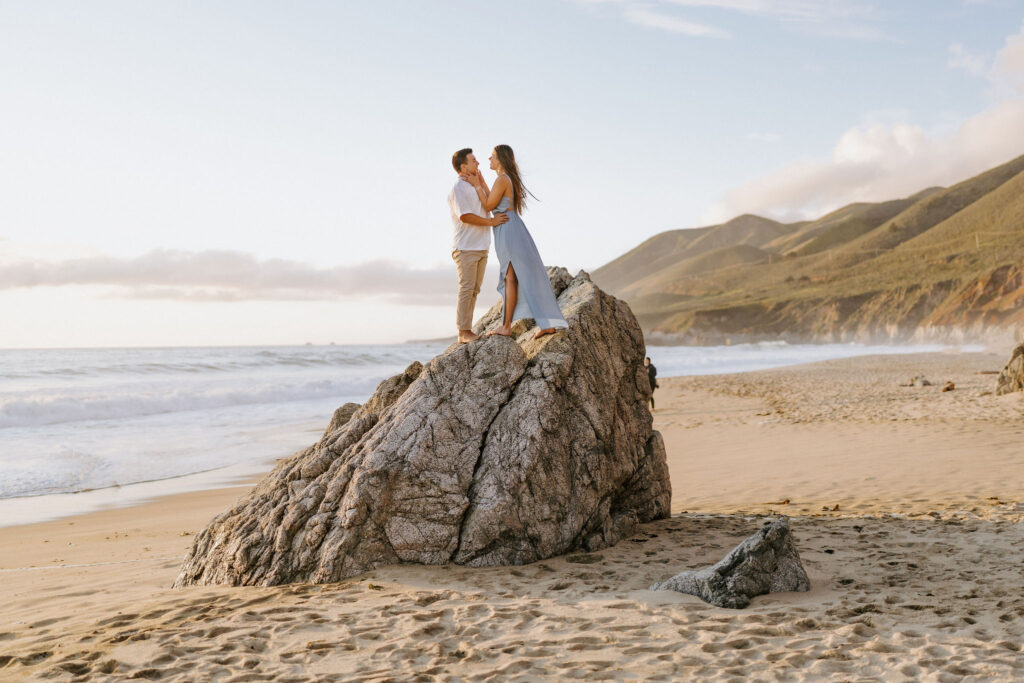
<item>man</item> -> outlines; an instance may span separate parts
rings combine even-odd
[[[472,332],[472,316],[484,275],[491,237],[489,228],[505,223],[509,217],[503,213],[491,219],[483,208],[476,190],[467,180],[478,173],[479,165],[470,148],[458,150],[452,157],[452,164],[459,177],[448,197],[448,201],[454,230],[453,235],[452,257],[457,267],[459,286],[457,313],[458,341],[465,344],[480,338]]]
[[[657,373],[656,367],[652,364],[649,357],[645,357],[644,365],[647,369],[649,382],[651,389],[651,409],[655,410],[655,403],[653,395],[654,391],[658,386],[656,379]]]

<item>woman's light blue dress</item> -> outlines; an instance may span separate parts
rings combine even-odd
[[[499,278],[497,290],[505,303],[505,279],[510,263],[514,269],[518,282],[518,296],[512,320],[533,318],[540,329],[566,329],[568,325],[561,313],[543,263],[533,240],[520,216],[511,208],[511,200],[505,196],[493,211],[507,214],[509,219],[506,223],[493,227],[495,248],[499,261]]]

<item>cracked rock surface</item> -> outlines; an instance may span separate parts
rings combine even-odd
[[[511,338],[491,337],[467,345],[453,345],[424,366],[416,362],[403,373],[381,383],[373,397],[361,407],[339,409],[320,442],[282,462],[231,509],[216,517],[196,538],[174,584],[274,585],[292,582],[334,582],[386,564],[411,563],[485,566],[527,563],[578,549],[591,551],[608,546],[632,534],[640,523],[668,516],[671,492],[663,442],[647,410],[650,389],[643,363],[645,348],[640,327],[627,305],[597,288],[584,271],[573,277],[563,268],[549,268],[549,276],[570,329],[533,341],[534,321],[518,321]],[[481,319],[475,329],[482,333],[497,325],[500,303]]]
[[[788,518],[781,517],[768,522],[756,533],[742,542],[718,563],[701,570],[682,572],[664,582],[652,585],[649,590],[672,590],[696,596],[709,603],[723,608],[745,608],[753,597],[773,592],[809,591],[810,583],[790,533]]]

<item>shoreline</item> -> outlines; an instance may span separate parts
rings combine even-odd
[[[107,511],[132,509],[170,497],[220,490],[249,489],[271,470],[274,462],[260,464],[235,465],[169,478],[70,493],[56,493],[0,499],[0,529],[67,520]],[[172,491],[161,491],[169,482],[175,486]],[[45,513],[40,513],[39,508],[47,508]]]
[[[733,446],[731,442],[772,436],[773,432],[785,430],[785,411],[779,412],[769,401],[750,396],[758,387],[772,384],[773,377],[804,373],[827,373],[830,366],[839,366],[850,361],[868,363],[875,359],[911,370],[919,365],[918,358],[926,365],[934,366],[951,357],[969,361],[970,369],[965,376],[977,375],[980,379],[965,388],[961,379],[961,392],[982,393],[986,383],[995,385],[992,362],[1000,360],[999,354],[990,352],[944,350],[935,352],[883,355],[866,355],[782,366],[776,368],[705,375],[687,375],[659,377],[661,387],[655,394],[656,401],[662,408],[654,412],[654,427],[663,433],[670,453],[669,433],[677,443],[682,430],[691,430],[707,421],[740,429],[723,444]],[[247,492],[281,460],[290,457],[290,453],[261,463],[240,464],[163,479],[71,493],[58,493],[0,499],[0,529],[65,521],[98,513],[143,507],[170,498],[192,494],[238,491],[239,496]],[[847,428],[848,416],[837,424],[836,415],[796,415],[792,422],[808,425],[808,446],[821,445],[812,433]],[[995,398],[993,404],[1002,407],[1000,420],[1011,428],[1010,434],[1024,434],[1024,423],[1018,431],[1013,423],[1014,415],[1024,416],[1024,394]],[[37,504],[54,504],[61,509],[76,509],[71,512],[55,511],[50,518],[8,523],[19,516],[16,506]],[[946,426],[930,423],[909,428],[934,437],[932,446],[949,441]],[[701,499],[690,496],[679,500],[673,491],[672,513],[682,512],[687,507],[702,507]],[[122,491],[123,500],[104,500],[78,505],[75,500]],[[941,391],[938,381],[927,392],[900,387],[911,401]],[[713,514],[751,514],[748,510],[733,509],[726,504],[717,506]],[[688,401],[683,395],[695,388],[709,395],[698,401]],[[181,482],[184,486],[169,492],[158,492],[159,485],[167,482]],[[919,421],[920,415],[900,415],[891,419],[905,422]],[[770,500],[784,500],[786,496],[763,496],[765,505],[771,505]],[[684,479],[681,472],[672,471],[672,481]],[[971,443],[978,445],[977,436],[971,435]],[[732,412],[745,417],[725,417]],[[717,382],[724,384],[717,389],[710,386]],[[816,511],[804,508],[802,512],[811,513]],[[674,443],[680,450],[684,444]]]
[[[245,677],[255,680],[403,680],[415,676],[553,680],[577,673],[610,680],[676,680],[697,676],[724,679],[774,674],[787,679],[985,677],[1003,680],[1024,677],[1024,605],[1016,569],[1024,546],[1024,464],[1018,454],[1024,431],[1024,395],[992,396],[993,376],[976,374],[1003,360],[998,354],[933,354],[849,358],[740,374],[667,378],[656,394],[655,426],[665,437],[673,488],[672,517],[645,525],[634,537],[595,553],[575,553],[519,567],[389,566],[334,584],[170,589],[195,534],[256,483],[163,496],[149,502],[46,522],[0,528],[0,677],[10,681],[45,676],[61,681],[101,675],[186,680]],[[646,590],[651,583],[716,562],[772,514],[789,514],[796,545],[812,581],[811,592],[761,595],[744,611],[715,608],[690,595]],[[915,373],[927,375],[936,385],[918,388],[898,386]],[[947,378],[957,383],[954,392],[940,391]]]
[[[301,446],[296,450],[269,458],[259,463],[242,463],[160,479],[72,492],[58,492],[27,496],[0,498],[0,528],[37,523],[88,514],[97,511],[135,507],[163,497],[210,489],[243,486],[251,479],[259,479],[272,468],[274,463],[305,447]],[[681,381],[691,378],[708,377],[712,378],[746,375],[778,369],[792,369],[829,361],[818,359],[794,364],[788,359],[780,365],[770,365],[766,370],[757,366],[709,374],[698,368],[692,368],[700,371],[678,375],[658,375],[661,383]],[[978,347],[950,347],[932,351],[912,351],[887,353],[890,347],[877,347],[884,355],[873,353],[837,356],[835,360],[872,357],[923,356],[930,354],[951,354],[961,356],[992,354],[990,350],[982,350]],[[677,367],[673,360],[665,359],[669,368]],[[322,421],[325,425],[331,419],[327,415]],[[45,513],[38,512],[45,507]]]

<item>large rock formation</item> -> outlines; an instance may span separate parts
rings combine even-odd
[[[339,429],[349,422],[351,418],[361,407],[359,403],[348,402],[336,409],[333,414],[330,422],[323,435],[326,436]],[[411,366],[406,370],[407,374],[411,370],[416,370]]]
[[[771,592],[809,591],[810,583],[790,534],[788,518],[780,517],[765,524],[757,533],[746,539],[715,565],[696,571],[684,571],[662,583],[651,585],[650,590],[672,590],[696,596],[709,603],[726,608],[745,608],[753,597]]]
[[[1010,360],[1000,373],[997,379],[996,395],[1001,395],[1019,391],[1024,391],[1024,342],[1013,350]]]
[[[290,582],[332,582],[392,563],[461,564],[480,566],[526,563],[578,549],[604,548],[633,533],[639,523],[667,516],[671,494],[663,441],[651,428],[642,332],[627,305],[597,288],[583,271],[572,279],[563,268],[548,271],[570,330],[533,340],[532,320],[516,325],[513,338],[491,337],[468,345],[454,345],[422,367],[418,363],[381,385],[373,397],[344,421],[344,413],[318,443],[278,465],[251,493],[198,534],[175,583],[179,586],[198,584],[272,585]],[[497,323],[498,305],[476,327],[481,332]]]

